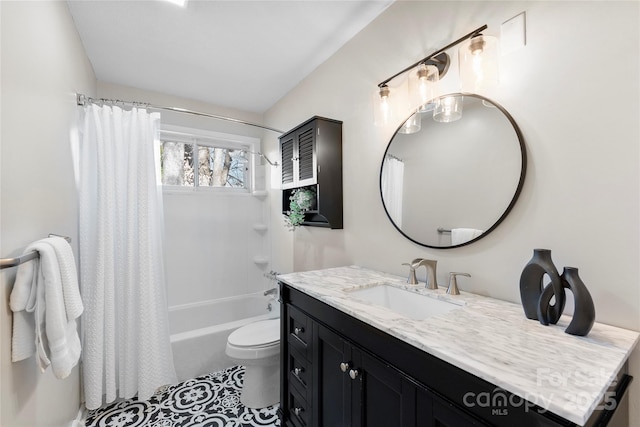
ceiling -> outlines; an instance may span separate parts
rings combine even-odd
[[[68,0],[69,7],[79,33],[98,80],[207,102],[216,105],[262,114],[389,6],[394,0],[348,0],[248,1],[188,0],[185,8],[160,0],[133,1],[129,0]]]

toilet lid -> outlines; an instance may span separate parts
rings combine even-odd
[[[259,347],[277,343],[280,339],[280,319],[273,319],[269,320],[255,322],[244,326],[236,330],[229,335],[228,342],[230,344],[239,347]]]

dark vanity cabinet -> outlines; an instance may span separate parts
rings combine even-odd
[[[349,426],[384,427],[412,427],[421,426],[458,427],[486,425],[457,411],[399,370],[370,353],[290,304],[283,304],[285,314],[282,333],[288,338],[283,340],[282,359],[282,371],[286,380],[282,387],[281,407],[282,425],[290,427],[320,426],[331,427]]]
[[[281,282],[281,370],[282,374],[280,414],[283,427],[468,427],[472,426],[541,427],[574,426],[575,424],[531,404],[481,379],[416,348]],[[483,405],[476,397],[485,395],[493,402],[492,406]],[[607,425],[595,421],[586,425]]]
[[[373,427],[416,426],[416,385],[398,371],[363,351],[330,329],[315,321],[294,307],[289,305],[286,325],[287,341],[283,359],[285,366],[282,372],[286,372],[287,382],[283,388],[282,409],[287,418],[284,426],[368,426]]]
[[[343,225],[342,190],[342,121],[315,116],[284,134],[280,138],[280,159],[282,167],[282,209],[283,213],[289,210],[289,198],[296,189],[304,187],[314,190],[317,198],[311,209],[305,215],[305,221],[302,225],[341,229]]]

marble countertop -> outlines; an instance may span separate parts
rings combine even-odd
[[[628,358],[638,341],[639,333],[596,322],[587,337],[577,337],[564,332],[571,319],[564,315],[556,325],[546,326],[526,318],[521,305],[463,292],[457,296],[447,295],[444,289],[428,290],[423,285],[407,285],[406,278],[355,266],[278,275],[279,280],[424,351],[577,424],[584,425],[602,399],[609,386]],[[359,299],[352,291],[377,285],[387,284],[458,304],[461,308],[422,320],[415,320]]]

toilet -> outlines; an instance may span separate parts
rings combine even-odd
[[[236,330],[229,335],[226,348],[226,354],[238,364],[245,366],[244,383],[240,399],[247,408],[263,408],[280,402],[280,318],[251,323]]]

